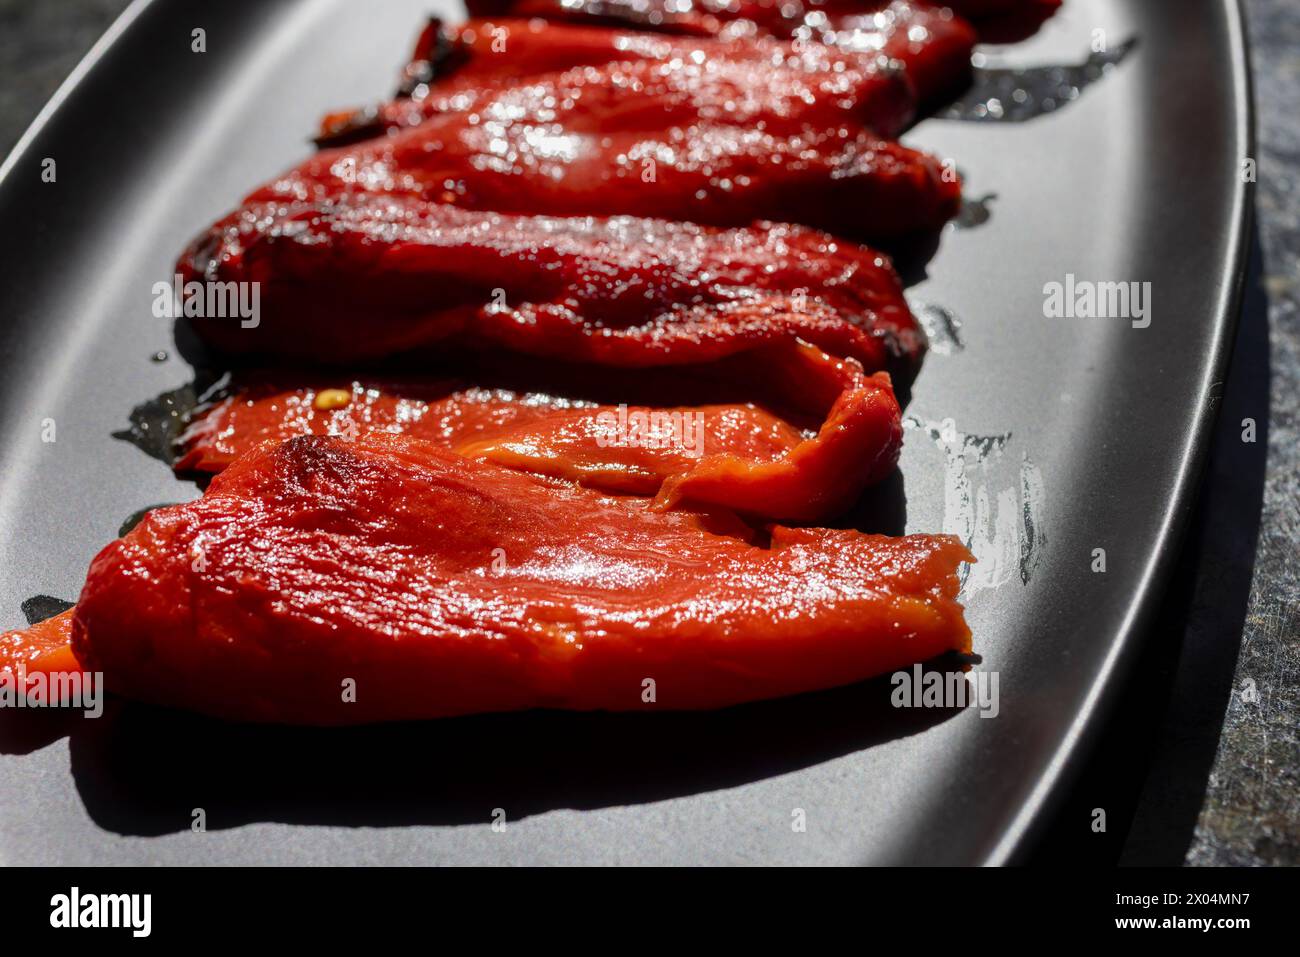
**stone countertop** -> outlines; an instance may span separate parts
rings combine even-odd
[[[1255,240],[1242,320],[1205,482],[1174,586],[1113,718],[1031,861],[1058,864],[1067,856],[1101,863],[1300,864],[1300,555],[1300,324],[1297,320],[1300,270],[1300,7],[1292,0],[1245,0],[1254,73],[1258,145]],[[0,0],[0,155],[7,153],[48,98],[123,8],[127,0]],[[1110,809],[1111,834],[1099,841],[1086,825],[1097,805]],[[1256,420],[1257,442],[1242,442],[1242,419]]]
[[[1245,0],[1255,90],[1257,155],[1255,240],[1240,329],[1222,403],[1221,418],[1191,542],[1199,554],[1170,706],[1124,860],[1174,864],[1178,846],[1142,846],[1148,822],[1159,820],[1175,792],[1194,784],[1199,763],[1203,796],[1183,859],[1195,865],[1300,864],[1300,560],[1300,198],[1300,6],[1292,0]],[[1256,420],[1256,443],[1243,442],[1243,419]]]

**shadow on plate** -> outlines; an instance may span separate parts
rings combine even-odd
[[[16,712],[5,717],[0,751],[69,734],[73,778],[89,815],[102,827],[120,834],[151,836],[190,830],[195,810],[202,807],[209,831],[262,822],[347,826],[457,825],[490,822],[497,807],[512,821],[559,808],[587,809],[656,801],[730,787],[797,770],[928,729],[960,713],[961,708],[892,708],[890,680],[885,677],[847,687],[711,712],[596,714],[538,711],[354,728],[312,729],[232,724],[114,699],[99,719],[87,720],[76,714]],[[954,656],[932,662],[932,670],[952,670],[962,663]]]

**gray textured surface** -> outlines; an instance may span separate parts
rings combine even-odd
[[[1300,465],[1296,442],[1300,333],[1296,318],[1297,256],[1300,252],[1300,206],[1294,199],[1300,176],[1300,120],[1294,107],[1300,87],[1300,9],[1290,0],[1247,0],[1255,72],[1259,138],[1258,227],[1261,251],[1247,306],[1258,310],[1261,328],[1242,332],[1257,339],[1239,344],[1202,509],[1192,538],[1218,542],[1192,569],[1195,580],[1171,704],[1134,823],[1132,840],[1140,843],[1163,811],[1165,794],[1176,793],[1200,806],[1186,859],[1193,864],[1300,863],[1300,791],[1297,787],[1297,678],[1300,671],[1300,592],[1295,560],[1300,534]],[[124,0],[0,0],[0,154],[6,153],[54,89],[125,4]],[[1179,703],[1207,705],[1218,747],[1206,768],[1181,756],[1191,744]],[[1224,596],[1238,578],[1250,585],[1243,627],[1239,608]],[[1259,421],[1259,443],[1252,447],[1240,442],[1240,419],[1248,414]],[[1225,673],[1206,679],[1205,670],[1234,665],[1236,670],[1229,690]],[[1234,645],[1224,659],[1225,640]]]
[[[128,4],[126,0],[0,0],[0,157],[7,153],[50,96],[104,31]]]
[[[1246,5],[1256,87],[1258,175],[1256,201],[1262,261],[1254,302],[1268,311],[1268,407],[1243,410],[1260,421],[1260,443],[1267,431],[1262,509],[1245,621],[1232,691],[1188,861],[1195,864],[1300,864],[1300,613],[1300,435],[1296,434],[1300,405],[1300,322],[1296,321],[1300,284],[1300,99],[1300,7],[1291,0],[1251,0]],[[1219,460],[1247,468],[1255,450],[1242,442],[1237,448],[1217,449]],[[1240,442],[1240,418],[1225,431]]]

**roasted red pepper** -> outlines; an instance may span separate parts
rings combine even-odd
[[[698,86],[697,102],[730,103],[737,123],[794,123],[855,121],[883,136],[897,135],[913,117],[917,99],[908,74],[892,56],[892,48],[858,53],[819,43],[798,44],[769,37],[705,38],[657,35],[598,27],[506,18],[445,27],[435,20],[423,35],[399,97],[370,110],[333,112],[323,120],[317,142],[327,146],[417,124],[437,114],[470,112],[483,106],[491,95],[509,87],[566,72],[633,64],[651,68],[666,107],[682,98],[685,86]],[[645,101],[651,91],[637,91],[638,101]],[[960,65],[969,47],[954,59]]]
[[[0,676],[16,675],[20,666],[27,674],[68,672],[81,670],[69,644],[75,608],[20,630],[0,634]]]
[[[718,62],[633,60],[540,75],[485,89],[462,110],[438,113],[416,126],[341,148],[324,150],[250,195],[248,204],[347,200],[359,193],[408,197],[496,212],[587,216],[632,215],[740,227],[763,219],[802,223],[853,238],[886,240],[937,229],[959,211],[961,186],[950,165],[877,135],[872,124],[879,111],[859,99],[879,87],[877,71],[864,86],[851,69],[841,77],[775,64],[723,59]]]
[[[950,651],[968,651],[970,638],[956,601],[956,566],[970,556],[955,539],[943,536],[880,537],[847,530],[774,528],[761,539],[725,515],[651,511],[638,501],[553,484],[402,436],[371,434],[351,442],[311,436],[265,446],[238,460],[195,502],[157,510],[94,560],[73,621],[73,650],[86,669],[104,672],[108,687],[131,697],[243,720],[341,724],[536,707],[624,710],[709,708],[848,683]]]
[[[925,344],[893,268],[882,254],[805,228],[776,225],[726,231],[658,220],[525,217],[467,211],[414,199],[360,195],[335,202],[250,205],[213,227],[184,254],[176,267],[187,281],[260,282],[261,317],[256,328],[217,318],[195,320],[197,333],[224,351],[320,362],[347,363],[456,348],[520,353],[615,366],[679,365],[709,361],[797,336],[835,356],[856,358],[869,372],[883,369],[910,379]]]
[[[797,342],[766,347],[694,371],[695,375],[781,383],[786,395],[768,389],[792,415],[784,417],[750,403],[718,403],[694,406],[614,406],[547,394],[459,386],[454,383],[349,382],[343,390],[311,384],[290,384],[282,377],[241,390],[203,410],[184,435],[177,470],[218,472],[257,444],[309,434],[354,435],[376,431],[415,436],[465,456],[612,492],[655,497],[660,508],[682,503],[727,508],[758,519],[808,522],[835,518],[867,487],[895,468],[901,442],[900,412],[887,375],[865,376],[855,361],[834,359],[811,346]]]
[[[94,560],[76,610],[0,639],[0,669],[104,671],[111,691],[233,719],[331,725],[536,707],[585,709],[708,708],[839,685],[971,646],[957,597],[957,566],[972,556],[951,536],[885,538],[847,529],[781,527],[841,518],[865,486],[895,467],[902,428],[889,374],[912,376],[925,345],[888,259],[823,231],[756,220],[793,219],[847,235],[892,237],[935,228],[955,212],[961,186],[932,159],[879,137],[904,123],[912,94],[897,72],[848,49],[764,39],[661,40],[612,31],[514,24],[518,70],[504,70],[478,37],[427,30],[403,91],[405,119],[379,114],[391,135],[324,152],[260,189],[188,248],[177,267],[184,280],[257,283],[262,295],[256,323],[198,318],[198,332],[224,351],[338,366],[400,358],[411,379],[277,372],[204,410],[185,435],[181,468],[218,472],[201,500],[154,511]],[[894,2],[882,47],[926,87],[967,40],[950,15]],[[700,441],[657,441],[656,417],[697,427]],[[651,428],[627,435],[634,416]],[[454,364],[458,379],[431,379]]]
[[[689,3],[660,0],[469,0],[468,7],[477,17],[494,18],[505,15],[579,24],[605,25],[681,36],[735,38],[770,37],[827,43],[849,53],[872,56],[882,55],[902,65],[923,105],[953,92],[969,75],[969,58],[977,36],[976,28],[951,9],[981,16],[1027,7],[1053,9],[1057,0],[973,0],[967,4],[903,0],[699,0]],[[411,65],[429,63],[439,35],[425,31]]]

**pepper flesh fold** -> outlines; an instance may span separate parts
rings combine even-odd
[[[753,403],[718,403],[694,406],[616,406],[549,394],[467,386],[453,380],[442,383],[359,381],[349,383],[339,408],[317,408],[321,379],[295,384],[280,376],[241,389],[200,411],[181,437],[177,471],[218,472],[257,444],[311,434],[356,434],[375,431],[410,435],[473,458],[614,493],[653,496],[661,509],[681,503],[727,508],[761,520],[812,522],[832,519],[896,466],[902,439],[901,413],[887,374],[865,375],[854,360],[838,360],[803,342],[769,346],[693,372],[715,379],[756,380],[779,384],[769,390],[789,412],[784,417]],[[676,369],[676,378],[660,384],[660,391],[671,395],[690,385]],[[820,423],[814,430],[800,427],[815,415]]]
[[[260,319],[254,329],[232,320],[201,318],[192,323],[198,334],[222,351],[289,358],[299,362],[351,363],[460,347],[628,367],[706,362],[796,336],[836,356],[857,359],[867,371],[885,370],[909,380],[920,362],[926,340],[904,298],[902,284],[886,256],[817,231],[778,223],[728,230],[655,219],[517,216],[463,210],[407,197],[357,195],[336,202],[253,203],[211,227],[183,254],[176,268],[186,281],[260,282]]]
[[[613,710],[713,708],[851,683],[950,651],[969,651],[969,634],[957,603],[957,566],[970,555],[953,536],[880,537],[849,530],[772,528],[769,542],[745,540],[745,527],[724,513],[654,512],[639,499],[612,498],[589,490],[556,485],[403,436],[370,434],[351,442],[314,436],[267,444],[234,462],[195,502],[152,511],[130,534],[108,546],[93,561],[72,624],[75,657],[119,694],[232,719],[325,725],[426,718],[537,707]]]

